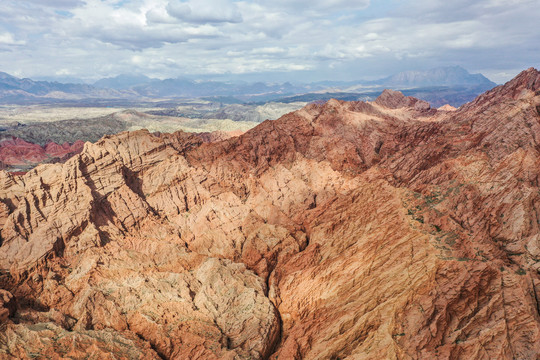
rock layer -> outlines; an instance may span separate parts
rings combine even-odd
[[[0,171],[0,259],[4,326],[0,340],[0,357],[29,358],[35,355],[80,358],[91,350],[102,358],[315,359],[459,359],[536,359],[540,351],[540,239],[539,226],[540,72],[530,68],[508,83],[494,89],[455,111],[437,111],[420,101],[389,90],[373,103],[330,101],[325,104],[313,104],[274,121],[267,121],[238,137],[225,138],[183,133],[153,134],[143,130],[105,137],[62,164],[41,165],[20,178]]]

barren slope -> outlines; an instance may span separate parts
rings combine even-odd
[[[540,248],[539,217],[540,73],[531,68],[504,86],[498,87],[453,112],[430,109],[426,103],[388,90],[374,103],[330,101],[323,105],[311,105],[274,121],[265,122],[241,136],[208,143],[200,136],[184,133],[154,135],[145,131],[127,132],[103,138],[63,164],[42,165],[20,178],[0,171],[0,260],[4,327],[0,335],[0,356],[30,358],[36,354],[82,358],[84,353],[97,357],[142,358],[409,359],[536,359],[540,351]]]

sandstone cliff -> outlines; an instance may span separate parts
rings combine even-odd
[[[86,143],[82,152],[62,164],[41,165],[20,178],[0,171],[0,262],[2,291],[0,295],[0,358],[50,358],[275,359],[536,359],[540,351],[540,187],[540,72],[530,68],[508,83],[494,89],[454,111],[438,111],[421,101],[388,90],[374,103],[330,101],[322,105],[313,104],[274,121],[267,121],[240,136],[226,139],[184,133],[152,134],[144,130],[105,137],[94,144]]]

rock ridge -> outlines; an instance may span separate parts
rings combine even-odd
[[[373,103],[331,100],[324,104],[312,104],[274,121],[267,121],[237,137],[175,133],[125,132],[84,145],[82,151],[62,164],[42,164],[21,177],[0,170],[0,314],[0,358],[21,358],[39,356],[81,358],[89,352],[98,357],[188,359],[324,359],[331,358],[458,359],[536,359],[540,351],[540,185],[540,113],[540,73],[532,68],[454,111],[439,111],[401,93],[386,91]]]

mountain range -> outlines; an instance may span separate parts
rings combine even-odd
[[[448,67],[436,68],[425,71],[405,71],[377,81],[372,84],[387,86],[392,88],[411,87],[448,86],[483,86],[491,88],[497,85],[481,74],[471,74],[466,70],[458,65],[452,67]]]
[[[65,84],[56,82],[36,81],[29,79],[20,79],[4,73],[0,73],[0,103],[7,104],[85,102],[93,103],[121,101],[133,102],[150,101],[157,99],[168,99],[208,97],[227,102],[246,102],[289,101],[291,96],[300,96],[322,100],[328,100],[330,96],[340,98],[351,96],[357,99],[374,99],[385,88],[416,90],[420,98],[428,93],[426,100],[430,100],[438,107],[446,96],[451,105],[458,106],[484,91],[497,85],[480,74],[470,74],[462,67],[445,67],[424,71],[412,71],[401,73],[376,81],[338,82],[322,82],[295,85],[290,83],[275,84],[259,82],[254,83],[236,82],[202,81],[182,78],[159,80],[140,75],[120,75],[116,77],[101,79],[92,85],[82,84]]]
[[[331,100],[324,103],[313,103],[273,121],[267,120],[239,136],[220,137],[182,132],[163,134],[142,130],[106,136],[94,143],[86,143],[80,153],[63,163],[41,165],[21,177],[0,170],[0,357],[8,359],[44,358],[203,359],[538,359],[540,344],[540,72],[532,68],[453,111],[434,109],[427,102],[387,89],[373,102]]]
[[[0,72],[0,103],[21,103],[37,101],[41,100],[43,102],[68,99],[101,98],[113,98],[129,95],[126,93],[120,93],[116,91],[104,89],[100,89],[90,85],[84,84],[77,84],[42,81],[35,81],[27,78],[21,79],[10,75],[6,73]]]

